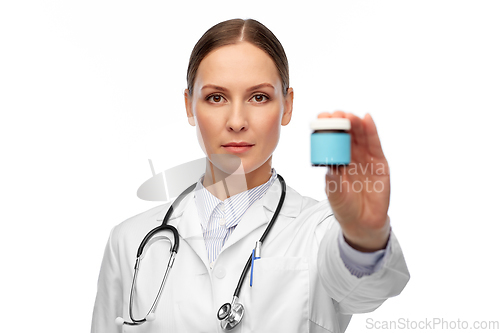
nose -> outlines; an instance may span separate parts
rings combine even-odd
[[[248,121],[246,112],[243,103],[237,102],[233,102],[230,108],[226,127],[230,131],[239,132],[248,129]]]

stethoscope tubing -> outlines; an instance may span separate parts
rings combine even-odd
[[[168,221],[170,217],[173,212],[184,198],[188,194],[196,187],[196,183],[194,183],[181,193],[170,207],[165,216],[161,225],[153,229],[145,236],[140,245],[137,251],[136,259],[142,255],[144,248],[153,235],[158,232],[164,230],[169,230],[173,232],[174,238],[174,244],[172,250],[173,252],[177,253],[179,245],[179,237],[177,229],[175,227],[168,225]]]
[[[124,324],[132,326],[140,325],[147,321],[148,316],[154,313],[164,288],[168,274],[172,266],[178,251],[179,243],[179,237],[178,230],[173,226],[167,224],[170,217],[174,210],[188,193],[190,193],[195,187],[197,183],[194,183],[181,193],[170,207],[163,220],[162,224],[148,232],[141,242],[137,251],[134,269],[134,274],[131,289],[129,303],[129,314],[131,322],[124,321]],[[152,305],[145,318],[141,319],[135,319],[133,315],[133,305],[135,285],[143,252],[145,247],[151,238],[157,233],[164,230],[168,230],[172,232],[174,237],[174,243],[171,249],[171,255],[159,290]]]
[[[172,266],[178,251],[179,243],[179,235],[177,230],[174,226],[168,225],[169,219],[173,212],[184,198],[188,194],[193,191],[197,183],[194,183],[181,193],[170,207],[165,216],[161,225],[148,232],[141,242],[137,251],[136,260],[134,267],[134,274],[131,288],[129,304],[129,314],[132,322],[122,321],[122,323],[132,326],[140,325],[147,321],[154,319],[154,313],[164,288],[168,274]],[[171,249],[171,255],[158,293],[146,317],[142,319],[135,319],[132,312],[135,286],[141,260],[144,249],[151,238],[157,233],[164,230],[168,230],[172,232],[174,237],[174,243]],[[286,184],[283,178],[278,173],[277,177],[281,185],[281,196],[276,211],[261,237],[259,241],[261,246],[272,228],[278,216],[276,212],[280,211],[285,199],[286,193]],[[252,261],[252,256],[251,254],[244,267],[233,296],[233,300],[238,300],[242,286],[250,268]],[[152,314],[152,319],[149,318]]]
[[[246,277],[251,266],[252,258],[252,254],[251,254],[245,265],[233,295],[233,297],[239,298],[240,291]],[[280,211],[286,196],[286,183],[281,175],[277,174],[277,177],[280,182],[282,190],[280,200],[277,207],[275,211],[279,212]],[[275,222],[278,214],[274,214],[270,222],[264,232],[259,241],[262,245],[264,241],[269,233]]]

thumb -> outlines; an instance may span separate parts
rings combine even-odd
[[[325,177],[325,191],[333,209],[340,204],[345,195],[348,191],[348,185],[347,172],[346,166],[342,165],[336,166],[328,166],[327,171]]]

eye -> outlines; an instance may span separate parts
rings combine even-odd
[[[263,94],[257,94],[252,97],[253,101],[254,100],[258,103],[262,103],[270,99],[269,98],[269,97]]]
[[[214,94],[207,97],[206,100],[212,103],[218,104],[222,102],[224,98],[222,95],[218,94]]]

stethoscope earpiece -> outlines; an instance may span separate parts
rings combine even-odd
[[[115,324],[118,326],[121,326],[125,324],[130,325],[137,325],[142,324],[142,323],[147,321],[148,322],[154,321],[156,318],[156,317],[155,313],[152,312],[148,314],[143,321],[139,321],[127,322],[121,317],[117,317],[115,320]]]

